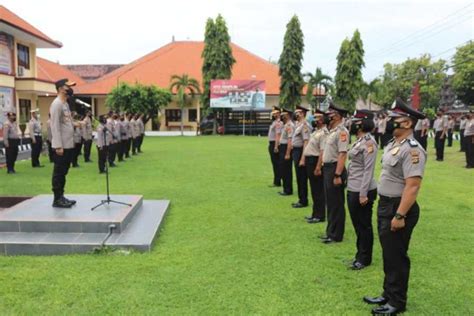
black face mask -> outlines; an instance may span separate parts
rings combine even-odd
[[[317,128],[317,121],[315,120],[314,119],[311,123],[311,124],[314,129]]]
[[[394,130],[398,128],[401,128],[401,124],[400,122],[396,122],[392,119],[391,119],[387,121],[386,126],[386,133],[391,134],[393,134]]]
[[[70,89],[70,88],[66,90],[66,94],[69,96],[73,96],[73,89]]]
[[[11,119],[13,123],[14,122],[16,121],[16,117],[14,117]]]
[[[357,122],[359,123],[352,123],[350,127],[350,131],[349,131],[351,135],[356,135],[359,130],[363,128],[362,127],[361,123]]]
[[[325,114],[323,118],[323,122],[325,125],[329,125],[329,124],[331,120],[329,116],[326,115]]]

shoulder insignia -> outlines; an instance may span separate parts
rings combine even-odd
[[[410,151],[411,159],[412,164],[418,164],[420,159],[419,155],[420,155],[419,151],[417,150],[412,150]]]
[[[373,153],[374,151],[374,145],[371,143],[370,142],[367,146],[367,152],[369,153]]]
[[[370,134],[366,134],[364,137],[365,140],[370,140],[371,138]]]
[[[417,141],[413,139],[409,139],[408,142],[411,148],[412,147],[418,147],[418,143]]]
[[[343,130],[340,134],[340,141],[345,142],[347,141],[347,133],[344,131]]]

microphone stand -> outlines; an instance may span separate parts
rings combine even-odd
[[[97,208],[103,205],[112,203],[129,206],[133,206],[130,204],[110,199],[109,178],[109,163],[108,159],[109,153],[107,148],[105,160],[106,184],[106,193],[107,195],[105,200],[101,200],[101,202],[97,205],[90,209],[93,211]],[[104,147],[106,143],[107,145],[106,138],[106,133],[108,129],[104,126],[103,131],[103,135]]]

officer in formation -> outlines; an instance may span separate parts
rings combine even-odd
[[[138,153],[142,153],[141,147],[144,140],[145,134],[145,129],[143,119],[143,114],[139,114],[141,115],[138,115],[137,122],[139,133],[139,139],[137,147],[137,151]]]
[[[121,125],[122,129],[121,131],[122,135],[121,136],[124,155],[125,159],[130,157],[129,152],[130,152],[131,134],[129,120],[129,115],[128,113],[126,114],[122,114],[120,119],[121,119],[122,124]]]
[[[467,119],[464,132],[464,143],[466,159],[466,168],[470,169],[474,167],[474,111],[471,110],[469,114],[467,115]]]
[[[131,139],[132,155],[137,155],[137,147],[138,141],[139,131],[136,120],[136,116],[135,115],[131,115],[131,119],[129,124],[131,133]]]
[[[291,118],[293,114],[290,110],[286,109],[282,109],[281,116],[282,121],[284,125],[282,130],[278,148],[279,156],[280,169],[280,173],[282,180],[283,186],[283,190],[279,194],[283,196],[292,195],[293,193],[292,166],[292,161],[291,157],[292,151],[292,139],[295,127],[293,122]]]
[[[378,227],[379,237],[382,248],[384,273],[383,292],[381,296],[375,297],[364,297],[365,303],[380,305],[372,310],[372,314],[381,315],[394,315],[402,312],[406,309],[408,284],[410,268],[410,260],[407,254],[411,235],[418,221],[420,209],[416,201],[417,196],[420,189],[426,161],[426,152],[414,138],[413,131],[417,120],[426,118],[423,114],[409,107],[398,97],[390,113],[390,119],[387,124],[387,133],[392,133],[394,138],[386,147],[382,159],[382,170],[378,187],[379,198],[378,209]]]
[[[312,214],[305,217],[308,223],[317,223],[324,222],[326,218],[326,206],[324,190],[324,176],[322,172],[322,155],[325,144],[325,140],[329,132],[326,126],[328,123],[327,117],[323,111],[316,110],[314,114],[313,126],[315,129],[310,137],[307,145],[304,150],[303,154],[305,158],[305,164],[310,186],[311,195],[313,203]]]
[[[32,167],[35,168],[44,167],[40,163],[39,159],[42,149],[43,142],[42,135],[41,123],[38,118],[39,109],[31,110],[31,118],[28,124],[28,128],[31,141],[31,157]]]
[[[270,156],[270,160],[272,165],[273,175],[273,183],[270,187],[281,187],[281,180],[279,162],[279,142],[282,130],[283,124],[281,121],[280,116],[281,111],[279,107],[274,106],[271,115],[273,120],[269,128],[268,135],[268,142],[269,140],[268,151]]]
[[[347,176],[345,165],[349,143],[349,133],[345,127],[343,118],[347,115],[347,111],[331,102],[328,109],[327,114],[330,120],[329,127],[329,133],[327,136],[323,153],[323,167],[325,194],[328,217],[326,235],[321,236],[322,242],[328,244],[336,242],[340,242],[343,240],[345,221],[345,211],[344,207],[345,201],[344,192]]]
[[[7,112],[7,119],[3,126],[3,132],[4,144],[6,155],[7,174],[16,174],[15,168],[15,164],[18,154],[18,147],[20,143],[20,138],[18,132],[18,126],[16,122],[16,113],[12,112]]]
[[[435,139],[436,157],[436,161],[443,161],[444,159],[444,154],[445,142],[447,133],[448,125],[448,120],[447,118],[442,111],[438,111],[436,119],[435,119],[433,128],[435,132]]]
[[[112,138],[111,131],[110,132],[106,126],[107,124],[107,115],[100,115],[99,118],[99,124],[97,128],[97,140],[96,144],[98,153],[98,166],[100,174],[104,174],[106,170],[106,165],[110,142]]]
[[[303,152],[308,143],[312,130],[312,128],[306,120],[306,114],[308,109],[302,106],[297,106],[295,112],[295,117],[297,121],[294,132],[292,136],[292,157],[294,165],[297,183],[298,197],[298,201],[292,204],[292,208],[300,208],[308,206],[308,179]]]
[[[114,118],[115,128],[117,135],[118,140],[117,147],[117,157],[119,162],[123,162],[124,160],[124,136],[126,136],[125,130],[123,122],[123,115],[121,115],[115,114]]]
[[[73,111],[72,114],[71,114],[74,120],[74,131],[73,135],[74,143],[74,148],[71,160],[71,164],[73,168],[75,168],[79,167],[78,160],[78,158],[81,152],[83,139],[82,140],[83,132],[82,124],[79,120],[78,114],[77,113]]]
[[[88,163],[93,161],[90,158],[92,143],[93,136],[92,121],[92,113],[91,111],[87,111],[81,125],[82,125],[82,132],[83,132],[82,136],[84,147],[84,162]]]
[[[464,131],[465,133],[466,124],[468,121],[468,116],[470,115],[462,115],[460,121],[460,152],[465,152]]]
[[[377,184],[374,178],[374,173],[377,155],[377,145],[375,140],[371,133],[374,129],[373,113],[365,110],[357,110],[353,116],[350,133],[356,136],[357,139],[349,151],[348,155],[350,161],[348,167],[347,196],[347,202],[350,215],[357,239],[356,245],[357,251],[354,259],[351,264],[350,268],[354,270],[360,270],[370,265],[372,261],[373,238],[372,219],[372,209],[377,193]]]
[[[453,117],[454,116],[449,115],[448,117],[447,130],[447,138],[448,142],[447,147],[452,147],[453,139],[453,134],[455,125],[455,121]]]
[[[381,149],[383,149],[387,141],[386,130],[386,125],[387,119],[384,113],[380,113],[382,114],[379,114],[377,130],[378,137],[377,138],[377,142]]]
[[[416,125],[414,129],[414,136],[417,141],[418,141],[425,150],[426,152],[427,147],[428,131],[429,133],[430,122],[428,118],[424,118],[426,119],[422,119],[418,120]]]
[[[66,182],[66,176],[70,166],[74,148],[74,125],[69,106],[67,101],[71,88],[75,83],[67,81],[69,79],[61,79],[55,83],[57,92],[57,96],[52,103],[50,107],[50,123],[51,127],[53,155],[54,165],[52,177],[52,190],[54,194],[53,207],[64,208],[70,208],[77,202],[64,197],[64,189]]]
[[[107,130],[111,133],[108,134],[110,139],[109,138],[108,147],[108,157],[109,167],[116,167],[115,161],[117,152],[117,149],[119,141],[118,136],[118,132],[116,129],[115,123],[113,118],[114,114],[113,112],[109,112],[109,113],[106,120],[106,126]]]

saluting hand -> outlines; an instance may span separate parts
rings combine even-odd
[[[391,222],[391,231],[394,232],[395,232],[404,228],[405,226],[405,219],[399,219],[393,218]]]

